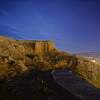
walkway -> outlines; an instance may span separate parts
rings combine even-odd
[[[55,79],[57,83],[66,89],[70,92],[74,94],[75,95],[79,96],[82,100],[100,100],[100,89],[95,88],[95,87],[86,81],[82,79],[76,75],[75,75],[70,71],[64,70],[60,71],[61,70],[57,71],[52,71],[53,78]]]

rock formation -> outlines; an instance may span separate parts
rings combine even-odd
[[[100,65],[94,64],[96,63],[91,62],[86,59],[81,58],[81,57],[69,54],[65,52],[58,51],[55,47],[54,43],[52,41],[38,40],[15,40],[0,36],[0,77],[2,76],[7,77],[12,76],[12,77],[18,73],[22,73],[33,68],[35,68],[41,70],[41,69],[44,70],[62,69],[66,69],[66,68],[71,70],[75,72],[84,78],[90,81],[95,85],[99,87],[100,87]]]
[[[29,51],[33,51],[35,53],[41,55],[39,54],[43,54],[50,51],[54,50],[55,48],[54,42],[45,40],[17,40],[18,43],[25,46],[26,48],[31,46],[31,49],[33,49]]]
[[[52,41],[32,40],[14,40],[6,37],[0,36],[0,76],[4,76],[5,73],[6,76],[5,77],[10,75],[11,77],[11,73],[12,75],[14,71],[15,73],[18,69],[21,72],[23,72],[27,70],[30,65],[31,67],[34,63],[35,60],[36,63],[36,59],[38,61],[40,61],[40,57],[42,59],[40,56],[44,55],[46,53],[51,51],[55,49],[54,44]],[[11,69],[14,68],[12,72],[8,70],[10,70]],[[34,57],[35,56],[33,55],[38,55],[36,56]],[[33,60],[33,57],[35,58]]]

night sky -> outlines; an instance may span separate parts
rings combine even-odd
[[[56,44],[57,48],[59,48],[62,50],[68,51],[73,53],[76,52],[86,52],[93,51],[97,52],[100,51],[100,1],[98,0],[0,0],[0,35],[4,35],[12,37],[18,39],[30,39],[53,40]]]

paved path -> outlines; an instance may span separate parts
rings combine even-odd
[[[64,70],[62,71],[52,71],[53,78],[55,79],[58,84],[65,88],[70,92],[80,97],[81,97],[82,100],[100,100],[100,89],[95,88],[94,86],[90,84],[86,81],[81,79],[81,78],[73,74],[71,71]]]
[[[75,96],[58,84],[57,84],[51,74],[51,71],[47,72],[36,72],[32,71],[32,72],[26,74],[6,81],[7,82],[2,82],[2,84],[0,84],[0,100],[53,100],[51,99],[52,97],[57,95],[57,97],[60,99],[54,99],[57,100],[79,100],[81,99]],[[51,93],[50,94],[48,90],[45,91],[44,87],[46,86],[50,91],[51,89]],[[47,91],[48,93],[44,93]],[[54,94],[55,92],[55,95]]]
[[[45,72],[43,76],[43,74],[41,75],[42,79],[44,79],[48,84],[49,88],[50,88],[56,92],[59,97],[60,100],[82,100],[80,98],[74,95],[67,90],[63,88],[61,88],[63,87],[58,84],[57,83],[52,76],[51,72],[46,72],[46,74]]]

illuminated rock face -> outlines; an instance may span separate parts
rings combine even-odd
[[[18,40],[18,42],[22,44],[26,47],[31,47],[32,50],[33,48],[33,52],[37,54],[43,54],[50,51],[54,50],[55,48],[54,42],[45,40]],[[30,51],[30,50],[29,49],[29,51]]]
[[[38,41],[33,41],[34,46],[33,47],[35,53],[37,54],[41,54],[51,51],[55,48],[54,43],[51,41],[40,41],[36,40]]]
[[[24,56],[24,55],[31,54],[39,54],[37,55],[45,54],[47,52],[54,50],[55,48],[54,42],[47,40],[16,40],[1,36],[0,37],[0,54],[7,55],[5,56],[10,56],[14,58],[20,58]]]

